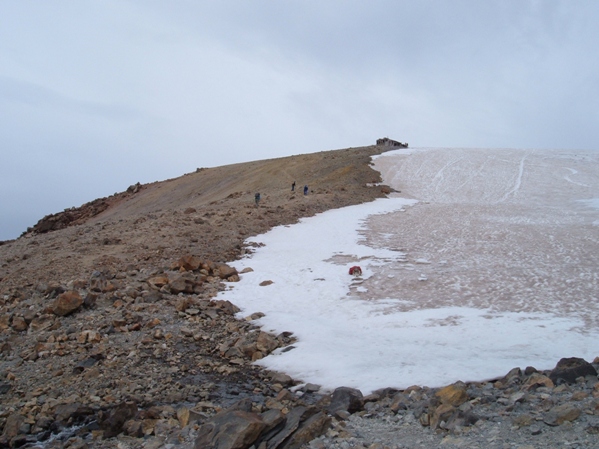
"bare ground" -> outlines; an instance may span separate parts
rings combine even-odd
[[[13,288],[30,287],[40,282],[58,281],[87,276],[94,270],[108,269],[117,270],[133,265],[138,268],[167,265],[174,259],[188,253],[216,261],[231,261],[241,254],[244,239],[264,232],[274,226],[293,223],[299,219],[330,209],[359,203],[385,196],[381,188],[366,186],[380,181],[380,174],[369,167],[370,156],[381,152],[383,148],[374,146],[324,152],[203,169],[169,180],[142,185],[137,193],[117,195],[101,200],[108,208],[94,216],[88,212],[89,204],[75,210],[61,213],[73,215],[75,226],[68,226],[58,232],[35,233],[35,226],[17,240],[5,242],[0,247],[0,292],[5,295]],[[255,192],[261,193],[260,206],[255,208],[254,197]],[[303,185],[309,185],[309,195],[303,196]],[[296,192],[291,192],[291,185],[294,180],[297,184]]]
[[[379,173],[370,168],[370,156],[384,150],[379,147],[363,147],[202,169],[171,180],[144,185],[134,185],[127,191],[43,218],[18,239],[0,243],[0,447],[26,445],[79,422],[100,422],[119,404],[129,400],[145,411],[126,433],[137,437],[143,425],[146,437],[160,433],[169,437],[152,437],[152,444],[163,445],[168,438],[193,444],[192,430],[179,416],[184,404],[189,409],[200,403],[208,415],[246,396],[259,409],[274,400],[281,388],[274,387],[271,375],[252,365],[252,354],[229,355],[226,350],[237,341],[256,348],[256,327],[250,322],[236,321],[231,306],[210,300],[226,286],[217,278],[207,279],[195,294],[182,295],[150,285],[148,278],[177,275],[172,264],[183,256],[192,255],[204,261],[225,262],[237,259],[248,250],[243,240],[278,225],[295,223],[302,217],[384,196],[389,189],[372,186],[380,181]],[[75,290],[91,302],[67,316],[55,316],[52,308],[58,292]],[[100,440],[113,430],[88,428],[84,432],[94,432],[94,447],[115,447],[111,439]],[[109,288],[93,291],[92,279],[104,278]],[[281,335],[274,344],[289,344],[289,338]],[[73,437],[75,445],[82,443],[85,434]],[[258,207],[254,203],[254,193],[262,194]],[[135,437],[128,447],[142,447]],[[45,447],[63,447],[64,440]],[[303,185],[309,185],[309,195],[303,195]],[[60,415],[66,406],[73,415]],[[291,185],[295,180],[297,189],[292,193]]]

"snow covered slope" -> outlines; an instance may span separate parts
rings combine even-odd
[[[539,369],[552,368],[560,358],[576,356],[591,359],[599,355],[599,175],[599,152],[468,149],[408,149],[382,154],[374,162],[386,182],[402,192],[391,198],[331,211],[303,220],[295,226],[278,228],[250,240],[263,243],[250,258],[239,261],[236,268],[252,267],[239,284],[221,295],[243,308],[242,316],[259,311],[267,314],[260,321],[268,332],[292,331],[299,339],[292,350],[273,354],[258,363],[330,389],[344,385],[368,392],[381,387],[440,386],[459,380],[481,380],[502,375],[515,366],[533,366]],[[347,274],[352,265],[360,265],[365,275],[360,280]],[[274,283],[260,287],[264,279]]]

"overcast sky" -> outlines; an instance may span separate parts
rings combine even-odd
[[[599,149],[599,26],[599,1],[529,1],[458,1],[245,0],[233,1],[171,0],[33,1],[0,1],[0,240],[15,238],[45,215],[125,190],[130,184],[166,180],[205,167],[370,144],[384,135],[417,146]]]

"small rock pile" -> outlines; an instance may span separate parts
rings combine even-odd
[[[523,371],[516,367],[502,378],[486,382],[460,382],[438,389],[415,386],[404,390],[384,389],[362,398],[359,391],[353,392],[356,399],[353,411],[343,410],[334,412],[332,427],[326,434],[310,443],[312,449],[346,448],[393,449],[419,447],[432,447],[461,448],[468,447],[509,448],[562,447],[599,448],[599,380],[597,374],[599,358],[590,363],[578,358],[566,358],[559,361],[554,370],[540,372],[530,366]]]
[[[239,309],[229,302],[214,299],[217,293],[227,288],[227,283],[239,281],[239,273],[231,266],[187,255],[180,258],[166,270],[136,270],[111,273],[94,270],[88,279],[43,283],[28,288],[16,289],[2,297],[0,320],[0,429],[0,447],[22,447],[43,441],[46,447],[63,447],[65,443],[85,445],[92,439],[94,447],[113,447],[109,440],[117,435],[132,438],[155,438],[156,444],[193,438],[189,436],[203,421],[243,398],[247,399],[239,409],[247,413],[248,400],[256,412],[263,413],[273,409],[265,418],[293,411],[297,397],[282,389],[292,381],[288,376],[267,373],[251,364],[276,349],[293,343],[294,337],[288,331],[276,336],[262,331],[251,321],[263,315],[257,312],[245,320],[235,319]],[[289,437],[313,414],[311,408],[297,413],[295,425],[286,417],[286,433]],[[280,415],[269,433],[284,421]]]

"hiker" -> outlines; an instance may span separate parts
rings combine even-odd
[[[295,189],[296,182],[294,181],[291,186],[291,191],[293,192]]]
[[[260,194],[260,193],[256,193],[255,196],[255,203],[257,207],[259,205],[260,197],[261,199]]]
[[[304,187],[304,195],[307,195],[308,193],[308,187],[306,184]]]

